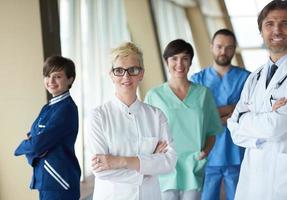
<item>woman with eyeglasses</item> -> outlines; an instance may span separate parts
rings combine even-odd
[[[138,100],[136,93],[138,86],[144,75],[142,52],[132,43],[128,42],[121,45],[113,50],[111,54],[112,58],[112,68],[110,72],[110,76],[115,86],[115,98],[94,109],[90,116],[87,139],[88,148],[92,156],[92,169],[95,176],[95,185],[94,189],[93,200],[135,200],[140,199],[147,200],[160,200],[160,190],[157,175],[171,172],[174,168],[176,161],[176,157],[175,152],[172,147],[172,141],[170,137],[167,121],[164,114],[158,109],[142,102]]]
[[[163,56],[168,68],[170,75],[170,79],[165,83],[150,90],[147,94],[145,100],[146,102],[159,108],[164,112],[167,117],[174,141],[176,151],[178,160],[176,166],[176,170],[168,174],[159,177],[163,200],[199,200],[201,197],[201,192],[203,181],[203,172],[207,156],[213,145],[215,140],[214,135],[222,131],[220,119],[212,95],[207,88],[190,82],[187,78],[187,74],[191,65],[194,54],[192,46],[183,40],[177,39],[169,43],[165,49]]]

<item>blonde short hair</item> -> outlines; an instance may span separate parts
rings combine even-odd
[[[130,42],[127,42],[123,43],[117,47],[113,49],[112,48],[111,55],[111,62],[113,66],[115,62],[119,57],[126,57],[130,55],[136,55],[138,58],[138,62],[139,60],[140,67],[144,67],[143,60],[143,56],[142,52],[134,43]]]

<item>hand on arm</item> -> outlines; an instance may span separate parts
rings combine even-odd
[[[168,149],[168,145],[167,141],[163,140],[160,140],[157,145],[156,148],[153,153],[155,154],[158,153],[166,153],[168,151],[167,147]]]
[[[48,151],[58,145],[62,143],[64,138],[71,134],[75,134],[78,129],[78,116],[76,108],[66,104],[61,107],[59,107],[49,114],[49,116],[45,122],[45,127],[40,129],[37,125],[31,128],[31,132],[27,134],[27,139],[23,140],[20,144],[15,151],[15,155],[32,154],[37,156],[41,156]]]
[[[140,163],[138,157],[128,157],[118,156],[108,155],[98,154],[92,157],[92,168],[94,172],[99,172],[107,170],[118,169],[124,169],[122,168],[129,169],[139,171],[140,165]]]
[[[227,119],[230,118],[234,110],[236,105],[225,105],[227,106],[218,107],[218,112],[219,112],[222,124],[226,124],[227,123]]]
[[[206,140],[205,145],[201,152],[200,153],[199,158],[198,156],[198,160],[201,160],[208,156],[208,155],[212,148],[215,142],[215,136],[211,135],[213,136],[208,136]]]
[[[42,154],[37,156],[37,157],[41,158],[47,155],[48,151],[47,151],[43,153]],[[28,140],[32,139],[32,136],[29,132],[27,135],[27,139],[25,140]]]
[[[115,169],[119,169],[123,168],[128,169],[139,171],[140,165],[140,163],[138,157],[131,157],[115,156],[109,155],[99,154],[92,157],[92,167],[94,171],[95,172],[99,172],[107,170]],[[168,149],[167,150],[168,145],[166,141],[164,140],[160,140],[157,145],[155,151],[154,149],[154,154],[159,153],[166,153]]]
[[[232,113],[229,113],[231,114],[221,117],[221,122],[224,126],[225,125],[227,124],[227,120],[231,117]]]
[[[281,107],[285,105],[286,105],[287,101],[287,98],[284,97],[279,99],[272,105],[272,111],[275,111]]]

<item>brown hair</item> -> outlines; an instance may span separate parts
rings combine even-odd
[[[234,43],[235,47],[237,42],[236,39],[235,34],[231,31],[228,29],[219,29],[219,30],[215,32],[212,38],[212,43],[213,43],[215,38],[217,35],[221,35],[228,36],[233,38]]]
[[[265,18],[266,18],[270,11],[277,10],[285,10],[287,13],[287,1],[283,0],[273,0],[264,7],[258,16],[258,17],[257,21],[259,30],[261,33],[262,27],[262,23]]]
[[[164,51],[163,56],[166,62],[168,58],[180,53],[185,53],[189,55],[190,55],[191,62],[194,56],[194,53],[193,48],[190,43],[187,42],[182,39],[178,39],[171,41],[166,47]]]
[[[72,77],[73,77],[75,81],[76,74],[75,69],[75,65],[73,61],[67,58],[60,56],[55,55],[47,58],[44,63],[43,70],[43,75],[44,77],[48,76],[53,72],[64,70],[65,73],[68,79]],[[72,85],[71,83],[70,87],[70,89]]]

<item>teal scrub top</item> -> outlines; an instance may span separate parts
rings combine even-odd
[[[145,102],[161,109],[166,115],[173,138],[178,160],[177,159],[176,169],[171,173],[159,176],[159,179],[162,192],[170,189],[187,190],[201,190],[203,182],[203,170],[206,163],[206,159],[200,160],[197,159],[201,150],[203,149],[207,136],[215,135],[223,130],[221,124],[220,118],[211,92],[205,87],[192,83],[189,88],[187,95],[182,101],[176,96],[167,83],[161,85],[150,90],[146,95]]]

